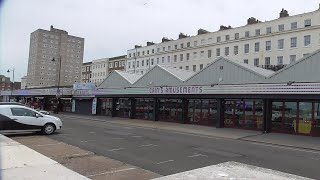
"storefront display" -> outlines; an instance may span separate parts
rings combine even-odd
[[[135,115],[136,119],[140,119],[151,120],[153,119],[154,101],[152,98],[137,98],[136,101],[136,110]]]
[[[188,123],[193,124],[203,125],[210,126],[215,126],[216,122],[217,110],[217,104],[216,100],[212,99],[189,99],[188,102]]]
[[[174,122],[183,123],[182,114],[182,100],[180,99],[160,99],[159,102],[159,121],[163,121]]]
[[[320,135],[320,121],[319,114],[320,116],[319,107],[319,103],[315,102],[272,102],[272,132],[278,132],[294,134],[313,135]]]
[[[97,111],[98,115],[111,116],[112,108],[112,98],[99,98],[98,100]]]
[[[119,98],[116,104],[116,115],[114,116],[125,118],[129,118],[130,116],[131,102],[129,98]]]
[[[263,129],[263,101],[261,100],[252,100],[247,99],[243,100],[226,100],[225,103],[224,124],[225,127],[229,127],[246,129],[261,130]]]

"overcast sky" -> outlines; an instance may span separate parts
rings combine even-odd
[[[319,6],[319,0],[4,0],[0,0],[1,5],[0,14],[0,74],[8,75],[6,72],[8,68],[16,68],[16,80],[20,81],[20,78],[26,74],[27,70],[30,33],[40,28],[49,30],[51,24],[56,28],[67,30],[69,34],[85,38],[84,62],[100,58],[125,55],[127,50],[133,48],[135,44],[145,45],[147,41],[160,42],[162,37],[177,39],[179,33],[182,32],[191,35],[195,35],[200,27],[210,31],[217,31],[220,25],[230,25],[234,27],[245,25],[246,21],[249,17],[255,17],[261,21],[277,19],[282,8],[288,10],[290,15],[299,14],[316,10]]]

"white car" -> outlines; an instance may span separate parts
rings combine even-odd
[[[58,118],[53,116],[47,115],[30,108],[24,106],[18,105],[0,105],[0,133],[7,134],[11,133],[28,132],[33,132],[37,131],[47,135],[53,134],[57,130],[62,128],[62,121]]]

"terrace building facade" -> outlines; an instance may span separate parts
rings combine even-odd
[[[154,65],[169,66],[194,71],[199,71],[205,67],[214,60],[220,57],[224,57],[230,59],[236,59],[250,65],[259,66],[266,69],[277,70],[319,49],[320,47],[320,10],[291,16],[286,10],[282,9],[278,18],[270,21],[262,22],[252,17],[247,20],[247,24],[241,27],[233,28],[229,26],[221,26],[219,30],[215,32],[210,32],[200,28],[197,35],[193,36],[188,36],[181,33],[176,41],[164,37],[160,43],[147,42],[147,46],[135,46],[135,48],[127,51],[127,58],[126,71],[142,74],[148,72]]]

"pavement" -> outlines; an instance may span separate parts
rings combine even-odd
[[[129,126],[132,126],[144,128],[148,128],[166,130],[180,133],[195,134],[193,135],[221,138],[234,139],[266,144],[297,148],[313,150],[320,151],[320,137],[303,136],[299,135],[276,133],[264,133],[260,131],[238,129],[226,128],[217,128],[213,127],[203,126],[188,124],[183,124],[167,122],[132,119],[117,118],[117,117],[112,118],[104,116],[81,116],[74,114],[65,114],[66,117],[71,118],[75,118],[79,117],[90,120],[97,121],[101,121]]]
[[[55,140],[76,146],[102,156],[107,157],[153,172],[162,176],[165,176],[232,161],[300,176],[317,179],[320,175],[319,171],[320,155],[320,151],[251,141],[242,139],[257,136],[262,136],[260,132],[252,131],[235,130],[238,134],[236,138],[234,135],[227,137],[228,133],[232,133],[234,129],[216,129],[224,133],[224,135],[218,137],[219,133],[212,136],[208,133],[215,130],[215,128],[192,125],[187,125],[171,123],[133,120],[127,120],[119,118],[110,118],[106,117],[59,114],[64,119],[64,127],[59,132],[49,137]],[[170,125],[174,126],[179,125],[184,127],[182,132],[181,128],[171,129],[162,128]],[[133,125],[129,122],[141,122],[141,125]],[[201,130],[207,134],[201,135]],[[149,123],[149,127],[142,126]],[[300,136],[289,136],[294,138]],[[150,127],[155,124],[158,126]],[[196,129],[197,135],[193,129]],[[306,138],[314,138],[312,137],[303,137]]]
[[[112,159],[108,158],[80,148],[75,146],[70,145],[56,140],[51,139],[50,136],[41,136],[33,134],[26,134],[24,135],[11,135],[10,137],[15,140],[14,142],[22,144],[38,152],[52,159],[51,161],[57,162],[67,168],[88,178],[95,180],[102,180],[109,179],[107,180],[136,179],[145,180],[155,178],[161,176],[152,172]],[[61,179],[56,174],[52,173],[51,176],[54,179]],[[52,171],[49,168],[47,171],[48,172]],[[24,172],[22,169],[21,171],[23,174]],[[28,159],[33,160],[29,157]]]
[[[21,180],[29,179],[38,180],[42,180],[46,177],[45,179],[77,180],[85,180],[89,179],[63,166],[57,162],[29,148],[13,140],[2,135],[0,135],[0,146],[1,164],[0,179],[5,180],[12,180],[10,179]]]
[[[154,179],[155,180],[185,180],[204,179],[219,180],[234,179],[232,180],[239,179],[251,179],[268,180],[272,179],[273,180],[306,180],[310,179],[290,174],[272,170],[244,164],[230,161],[232,162],[228,162],[210,166],[180,173]]]

